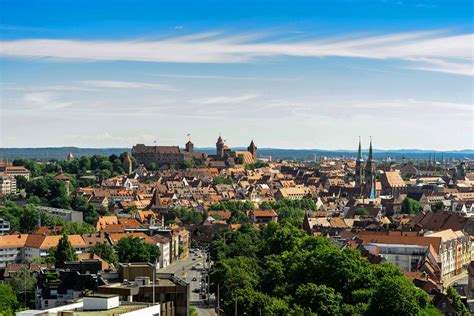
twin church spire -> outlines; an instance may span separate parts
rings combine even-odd
[[[362,153],[361,137],[359,135],[359,143],[358,150],[357,161],[363,162]],[[370,141],[368,157],[368,161],[372,161],[373,159],[372,139],[372,138],[370,135]]]

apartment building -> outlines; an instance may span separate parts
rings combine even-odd
[[[6,235],[0,236],[0,268],[6,267],[10,263],[19,263],[25,261],[29,261],[39,257],[47,257],[51,249],[57,245],[62,236],[51,236],[27,234],[17,234],[13,235]],[[87,248],[83,238],[79,235],[69,235],[68,237],[71,244],[78,254],[85,252]]]
[[[373,253],[383,256],[385,259],[399,266],[403,271],[410,272],[416,267],[421,267],[416,263],[426,262],[430,262],[431,265],[435,265],[435,269],[439,271],[437,276],[441,282],[445,282],[466,270],[471,260],[471,239],[461,231],[454,231],[451,229],[440,231],[422,236],[401,232],[361,232],[357,234],[361,240],[364,247]]]

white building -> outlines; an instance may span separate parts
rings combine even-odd
[[[16,185],[16,180],[13,176],[5,174],[4,174],[0,176],[0,194],[3,195],[11,194],[16,193],[17,186]]]
[[[30,310],[18,312],[17,311],[16,316],[45,316],[68,315],[83,316],[90,315],[94,315],[98,316],[102,315],[141,316],[161,316],[161,306],[158,302],[156,305],[143,303],[119,302],[119,295],[108,295],[102,294],[100,295],[85,296],[81,301],[66,305],[43,310]]]
[[[50,249],[57,245],[62,236],[50,236],[26,234],[16,234],[14,235],[6,235],[0,236],[0,268],[6,267],[7,264],[12,263],[19,263],[25,261],[30,261],[36,258],[42,257],[44,258],[48,256]],[[83,239],[80,235],[69,235],[68,238],[72,246],[78,254],[87,251],[86,245]]]
[[[5,235],[9,233],[10,229],[10,222],[5,220],[1,218],[0,219],[0,235]]]

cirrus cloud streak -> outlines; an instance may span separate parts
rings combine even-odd
[[[41,39],[29,39],[5,41],[0,42],[0,55],[7,57],[67,59],[103,61],[127,61],[181,63],[234,63],[255,62],[262,59],[286,56],[291,57],[341,57],[401,60],[409,62],[409,68],[421,70],[473,76],[473,48],[474,34],[445,35],[441,32],[412,32],[410,33],[390,34],[375,36],[340,38],[307,39],[296,41],[281,39],[277,41],[267,39],[263,36],[224,35],[219,33],[204,33],[153,41],[73,40]]]

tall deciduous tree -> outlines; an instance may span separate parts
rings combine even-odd
[[[126,237],[119,240],[115,248],[120,262],[126,263],[133,262],[153,262],[159,258],[160,254],[160,250],[156,245],[147,244],[138,237]]]
[[[21,269],[10,279],[9,283],[12,288],[16,294],[18,299],[21,303],[22,307],[27,308],[34,308],[35,304],[35,293],[36,285],[37,281],[35,276],[31,272],[26,269]]]
[[[469,316],[470,314],[468,310],[464,304],[462,303],[461,298],[457,291],[453,288],[449,287],[447,291],[447,295],[449,299],[450,299],[453,306],[456,311],[456,315],[459,316]]]
[[[16,296],[12,288],[9,284],[0,284],[0,310],[5,316],[9,316],[14,314],[12,313],[17,310],[19,306],[19,304]]]
[[[97,243],[96,245],[89,250],[89,252],[97,255],[107,262],[111,264],[117,265],[118,261],[118,257],[113,248],[107,243]]]
[[[53,251],[53,252],[55,267],[58,268],[64,267],[64,263],[68,261],[73,261],[78,259],[75,249],[72,246],[66,234],[63,234],[62,238],[60,239],[58,244]]]

